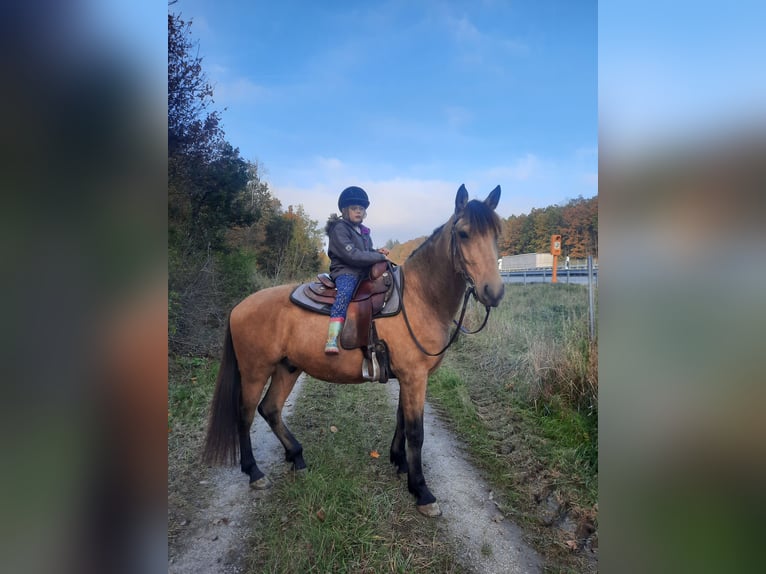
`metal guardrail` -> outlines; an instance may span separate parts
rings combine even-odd
[[[552,267],[507,271],[500,271],[500,275],[505,283],[551,283],[552,277]],[[570,268],[568,269],[557,269],[557,282],[563,284],[587,284],[588,280],[588,268]],[[598,283],[598,268],[594,266],[593,273],[594,282]]]
[[[541,271],[545,270],[552,271],[552,266],[544,266],[540,267],[515,268],[511,269],[500,269],[501,274],[504,273],[509,273],[537,271]],[[587,264],[583,264],[581,265],[571,265],[567,268],[560,265],[557,268],[559,274],[568,270],[575,271],[583,271],[587,272]],[[598,269],[598,264],[594,262],[593,269],[597,271]]]

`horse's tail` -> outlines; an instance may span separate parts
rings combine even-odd
[[[211,407],[209,422],[202,459],[205,464],[236,464],[236,458],[239,434],[241,411],[241,378],[238,363],[233,345],[230,325],[227,325],[226,333],[221,362]]]

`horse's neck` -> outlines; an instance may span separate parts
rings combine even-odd
[[[416,297],[421,300],[419,304],[430,309],[438,321],[444,324],[450,324],[460,305],[465,288],[465,282],[461,275],[455,271],[451,258],[450,249],[450,239],[447,224],[438,236],[431,238],[405,261],[403,268],[405,276],[405,297]]]

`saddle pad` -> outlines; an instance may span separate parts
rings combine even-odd
[[[310,299],[305,295],[304,291],[312,285],[312,282],[299,284],[293,291],[290,296],[290,301],[295,304],[305,309],[330,316],[331,303],[325,304],[318,303]],[[398,290],[395,286],[390,297],[381,311],[374,317],[383,317],[392,316],[398,314],[401,308],[401,304]],[[402,281],[403,277],[401,273],[400,267],[394,267],[393,276],[396,285],[400,285],[403,289]]]

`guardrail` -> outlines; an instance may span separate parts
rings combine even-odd
[[[526,269],[510,271],[500,271],[500,275],[505,283],[551,283],[552,279],[552,267]],[[557,272],[557,282],[565,284],[587,284],[588,280],[588,269],[580,267],[576,268],[571,267],[567,269],[558,268]],[[598,284],[598,268],[594,266],[593,273],[594,283]]]

